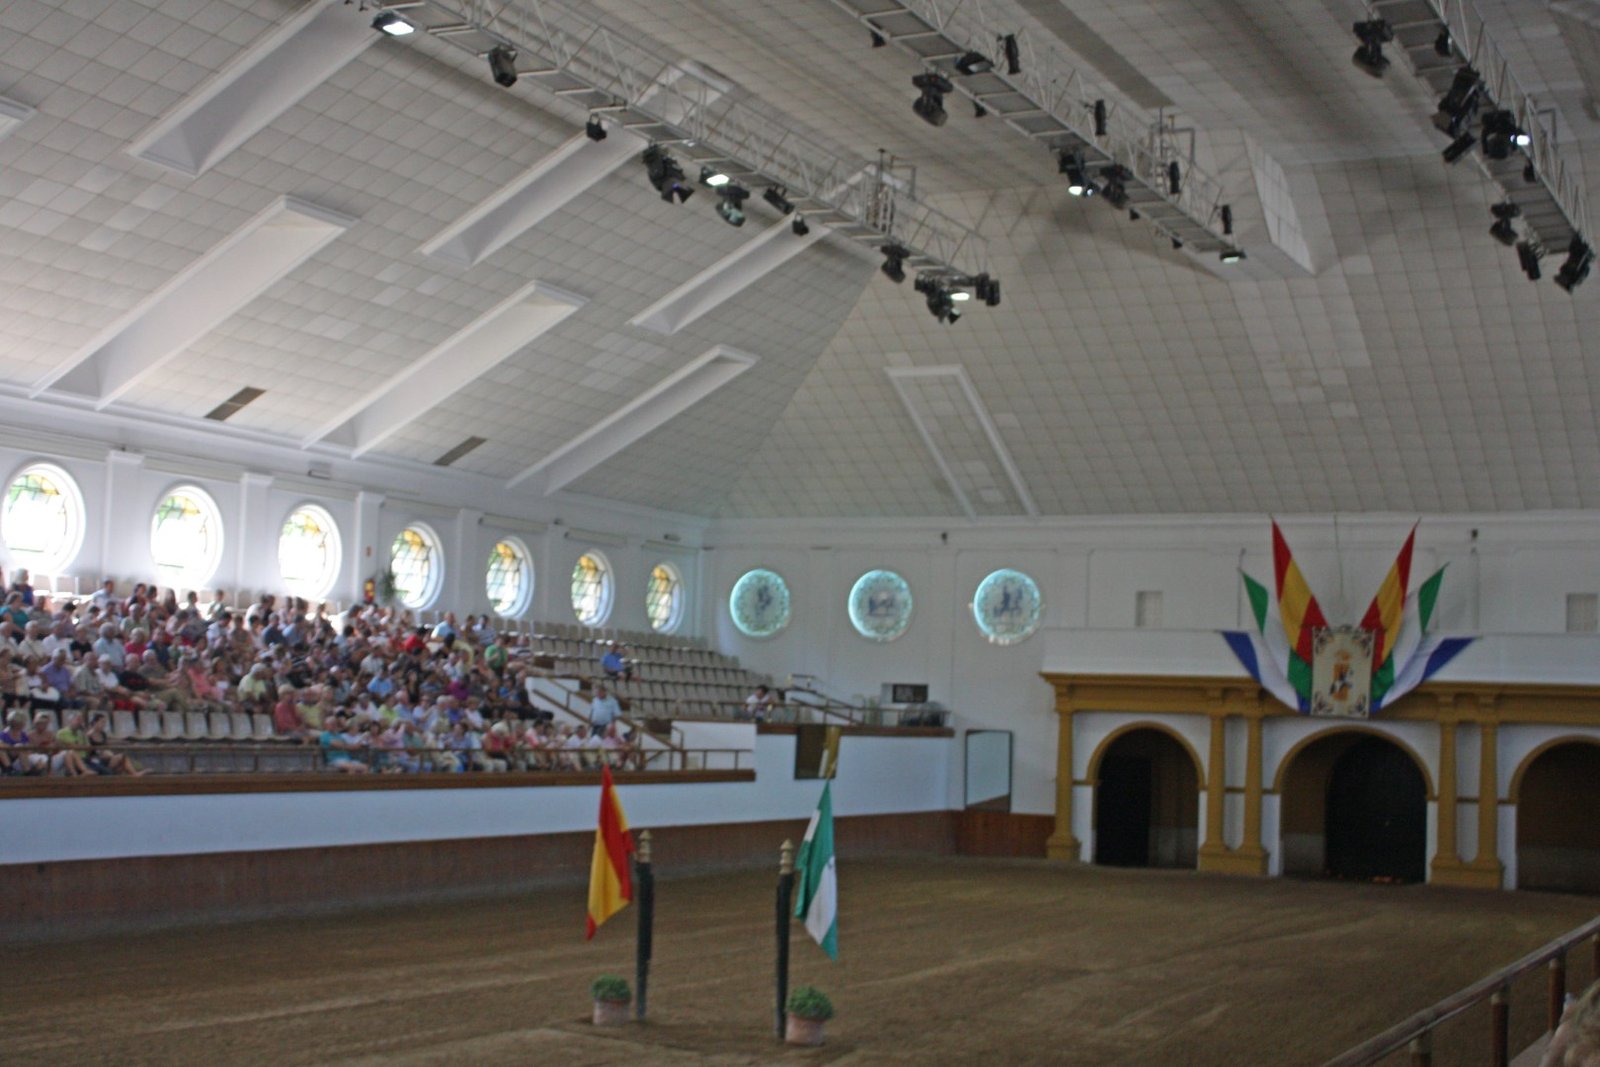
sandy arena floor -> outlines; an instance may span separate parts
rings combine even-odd
[[[793,983],[815,983],[831,994],[839,1011],[820,1050],[787,1049],[771,1039],[772,874],[754,872],[659,880],[650,1023],[599,1032],[587,1023],[587,983],[600,972],[632,976],[633,910],[623,912],[589,945],[582,940],[584,891],[577,887],[503,900],[248,924],[9,949],[4,962],[5,1059],[39,1064],[398,1064],[402,1065],[619,1064],[1157,1064],[1178,1067],[1315,1064],[1578,924],[1600,909],[1595,898],[1205,877],[1188,873],[1108,870],[1027,861],[848,861],[841,871],[841,962],[832,965],[795,925]],[[1472,1017],[1444,1036],[1435,1063],[1480,1062],[1485,1017]],[[1514,993],[1513,1021],[1523,1044],[1541,1029],[1542,976]],[[1574,981],[1589,981],[1587,951],[1574,964]]]

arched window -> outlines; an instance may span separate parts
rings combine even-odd
[[[527,611],[532,598],[534,577],[528,550],[519,540],[508,538],[496,543],[490,553],[486,578],[486,591],[496,613],[503,617],[518,617]]]
[[[333,588],[342,559],[341,543],[337,525],[326,510],[316,505],[306,504],[295,509],[287,518],[280,532],[278,555],[281,576],[289,593],[310,601],[321,600]]]
[[[16,564],[44,573],[60,572],[75,559],[81,547],[84,534],[84,506],[77,485],[64,470],[50,464],[33,464],[20,471],[8,487],[0,519],[0,535]]]
[[[603,556],[594,550],[581,556],[574,567],[571,584],[571,597],[574,611],[579,621],[585,625],[594,626],[602,624],[609,616],[612,604],[613,589],[612,576],[609,565]]]
[[[430,606],[439,595],[443,574],[443,562],[437,535],[424,524],[412,524],[401,531],[392,544],[390,565],[394,575],[396,596],[404,606],[415,610]]]
[[[684,595],[682,578],[676,567],[669,563],[663,562],[654,567],[650,575],[646,600],[647,615],[654,631],[667,634],[675,632],[681,624],[684,611]]]
[[[156,567],[158,583],[178,589],[200,589],[208,583],[216,571],[221,555],[223,531],[220,513],[213,499],[204,491],[193,485],[182,485],[171,490],[155,508],[151,528],[151,555]]]

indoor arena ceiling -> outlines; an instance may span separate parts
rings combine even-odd
[[[1100,199],[1071,197],[1048,150],[953,95],[942,128],[912,113],[919,62],[899,46],[874,48],[867,29],[833,0],[600,0],[581,9],[652,54],[687,62],[834,155],[914,166],[916,197],[981,236],[985,265],[1004,285],[998,308],[970,300],[959,323],[936,322],[920,294],[883,276],[880,256],[836,233],[797,238],[754,186],[745,227],[724,224],[706,187],[684,204],[664,204],[632,151],[578,180],[555,164],[612,150],[583,138],[584,106],[524,78],[501,89],[482,60],[424,33],[395,39],[371,31],[372,5],[275,0],[6,0],[0,25],[0,390],[48,404],[84,405],[295,442],[314,460],[355,454],[427,465],[479,437],[452,467],[505,481],[513,494],[573,493],[711,517],[1009,517],[1149,513],[1600,508],[1600,278],[1567,293],[1552,282],[1564,256],[1552,251],[1536,285],[1489,232],[1497,190],[1471,160],[1446,166],[1431,118],[1437,98],[1398,57],[1382,80],[1351,65],[1358,0],[990,0],[983,10],[1078,68],[1072,94],[1195,132],[1197,161],[1222,184],[1247,261],[1231,265],[1183,248]],[[1600,0],[1484,0],[1478,7],[1520,82],[1549,110],[1564,163],[1580,185],[1600,177]],[[543,163],[554,168],[537,221],[490,232],[516,185]],[[767,243],[688,294],[692,313],[665,299],[772,230]],[[246,387],[265,391],[219,423],[204,418]],[[283,40],[308,51],[289,66]]]

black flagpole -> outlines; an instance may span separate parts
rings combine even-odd
[[[635,858],[635,881],[638,899],[638,927],[636,945],[636,982],[635,1019],[640,1020],[646,1019],[649,967],[652,956],[654,897],[654,886],[650,830],[641,831]]]
[[[794,851],[792,841],[786,839],[780,849],[780,874],[777,887],[776,904],[776,989],[775,1022],[776,1036],[782,1041],[785,1031],[785,1005],[788,988],[790,933],[790,915],[795,877],[793,861]]]

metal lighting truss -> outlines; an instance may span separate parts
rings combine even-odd
[[[1416,76],[1441,96],[1448,91],[1459,68],[1470,65],[1480,76],[1486,101],[1479,111],[1506,110],[1513,114],[1520,130],[1527,134],[1531,143],[1509,153],[1506,160],[1495,160],[1477,152],[1480,167],[1503,191],[1505,198],[1518,206],[1526,228],[1546,253],[1565,254],[1573,238],[1589,233],[1583,189],[1578,175],[1569,173],[1558,152],[1552,112],[1541,111],[1513,75],[1507,60],[1493,41],[1482,18],[1468,0],[1368,0],[1372,17],[1386,20],[1394,34],[1394,43],[1405,53]],[[1448,55],[1441,55],[1436,47],[1442,33],[1448,35]],[[1524,172],[1531,161],[1535,181],[1528,181]]]
[[[515,49],[516,73],[586,114],[601,113],[651,143],[669,145],[685,165],[712,165],[736,180],[780,186],[805,217],[872,249],[891,243],[906,248],[905,265],[964,284],[988,269],[987,245],[975,231],[911,196],[906,183],[880,162],[847,157],[795,127],[794,120],[695,63],[662,55],[661,48],[602,24],[581,8],[549,0],[388,0],[368,2],[369,10],[394,12],[422,32],[483,59],[500,46]]]
[[[1105,135],[1096,136],[1092,92],[1072,65],[1054,48],[1039,45],[1028,34],[1015,34],[1020,73],[1010,74],[1002,48],[1003,38],[1013,34],[1019,20],[1005,21],[1008,9],[979,0],[833,0],[836,4],[885,39],[949,78],[956,89],[1019,132],[1056,150],[1081,154],[1088,173],[1098,179],[1101,167],[1121,164],[1132,176],[1124,181],[1129,206],[1164,235],[1202,252],[1237,252],[1239,246],[1219,229],[1222,194],[1221,183],[1194,164],[1193,131],[1174,127],[1163,121],[1150,122],[1107,101]],[[982,55],[994,65],[982,73],[962,74],[955,63],[971,50]],[[1180,164],[1180,192],[1169,191],[1168,168],[1173,161]]]

